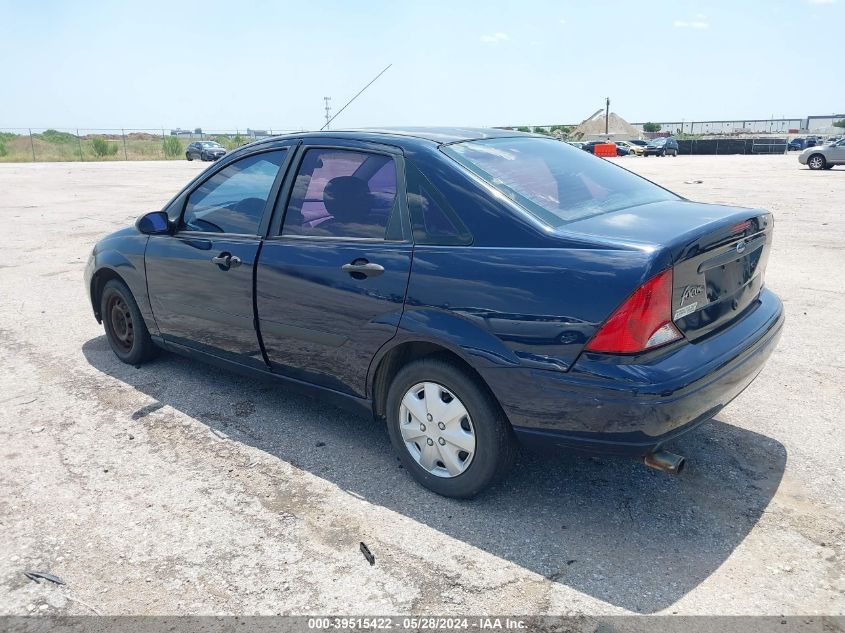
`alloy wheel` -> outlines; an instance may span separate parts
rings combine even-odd
[[[814,155],[808,160],[809,166],[813,169],[821,169],[824,165],[824,159],[818,155]]]
[[[442,385],[432,382],[424,382],[413,385],[401,399],[399,429],[406,448],[417,464],[432,475],[444,478],[456,477],[468,469],[476,450],[476,437],[474,428],[467,409],[455,394]]]

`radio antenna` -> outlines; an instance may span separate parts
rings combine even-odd
[[[356,94],[328,120],[326,122],[320,129],[322,131],[356,99],[371,85],[389,69],[392,65],[392,63],[387,66],[379,73]]]

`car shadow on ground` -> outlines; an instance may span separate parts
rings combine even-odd
[[[243,377],[168,353],[139,369],[120,363],[111,352],[104,335],[86,342],[81,350],[91,366],[230,437],[311,472],[376,505],[383,506],[516,565],[611,604],[639,613],[654,613],[674,604],[718,569],[755,526],[778,487],[786,464],[786,449],[774,439],[714,419],[668,447],[688,458],[688,469],[677,478],[651,470],[631,458],[522,454],[509,478],[470,502],[442,498],[417,486],[399,465],[382,423],[360,417],[294,393],[280,384]],[[143,419],[148,406],[130,416],[139,424],[154,423]]]

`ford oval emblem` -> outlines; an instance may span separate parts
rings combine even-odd
[[[740,240],[736,245],[736,252],[738,253],[742,253],[744,252],[746,248],[746,244],[745,240]]]

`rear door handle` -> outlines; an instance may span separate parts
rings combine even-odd
[[[378,264],[369,262],[363,259],[359,259],[347,264],[344,264],[341,268],[342,271],[348,273],[354,277],[361,278],[361,276],[370,277],[381,275],[384,271],[384,267]]]

